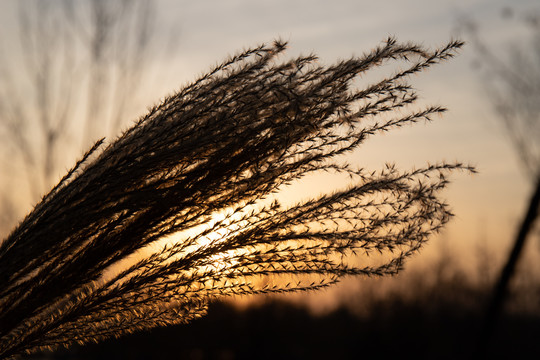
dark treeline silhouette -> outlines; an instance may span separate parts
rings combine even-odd
[[[236,307],[230,302],[215,302],[210,304],[207,315],[188,324],[138,333],[116,340],[110,340],[96,345],[78,346],[53,353],[43,353],[26,359],[30,360],[155,359],[344,359],[370,358],[387,359],[404,358],[427,359],[530,358],[540,354],[540,344],[536,339],[540,326],[540,305],[537,301],[540,279],[533,269],[539,255],[528,257],[521,265],[530,271],[521,271],[509,292],[507,308],[493,336],[493,342],[479,358],[476,352],[478,339],[482,333],[485,307],[490,298],[498,267],[493,256],[483,259],[476,259],[472,269],[467,267],[460,255],[448,247],[441,247],[440,257],[411,268],[394,278],[364,279],[351,279],[342,290],[347,292],[347,299],[336,309],[321,315],[310,312],[304,302],[292,301],[286,297],[258,297],[248,306]],[[482,246],[478,249],[487,255],[492,251],[488,247]]]
[[[367,308],[363,311],[355,311],[354,305],[345,306],[324,315],[313,315],[305,307],[278,299],[268,300],[241,310],[227,303],[217,302],[210,305],[207,316],[187,324],[133,335],[95,345],[74,348],[51,355],[43,354],[29,359],[73,360],[110,359],[164,359],[346,359],[369,358],[387,359],[404,358],[427,359],[473,359],[477,340],[482,326],[484,306],[490,292],[491,286],[481,286],[467,279],[469,274],[453,271],[449,275],[437,278],[429,285],[414,286],[413,282],[425,280],[425,273],[419,272],[410,283],[412,294],[390,293],[383,297],[358,297],[357,306]],[[513,311],[503,316],[492,346],[485,354],[486,358],[497,358],[520,359],[540,354],[540,344],[535,340],[540,328],[540,312],[536,311]]]

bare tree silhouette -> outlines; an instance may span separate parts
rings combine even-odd
[[[371,136],[439,115],[444,109],[438,106],[415,109],[417,95],[405,79],[451,57],[463,43],[454,40],[436,51],[390,39],[370,52],[326,67],[317,63],[313,54],[278,63],[275,58],[286,48],[283,42],[255,47],[234,56],[156,106],[117,139],[99,152],[102,141],[98,141],[0,245],[0,354],[4,357],[95,341],[153,327],[186,322],[204,314],[208,302],[224,296],[310,290],[327,286],[347,275],[385,275],[399,272],[406,258],[419,251],[423,244],[449,220],[451,213],[438,194],[448,183],[446,175],[454,170],[475,170],[459,163],[442,163],[402,172],[389,163],[380,172],[357,169],[339,160],[339,156],[356,149]],[[314,172],[329,171],[350,175],[355,185],[287,207],[281,206],[273,197],[283,186]],[[360,90],[352,85],[357,77],[379,66],[398,62],[406,67]],[[268,276],[292,276],[291,281],[258,286],[256,280]],[[175,233],[176,239],[148,248]],[[121,267],[118,262],[131,259]]]
[[[526,175],[530,179],[532,190],[512,247],[495,285],[491,299],[488,305],[480,347],[480,352],[485,352],[490,341],[503,308],[511,280],[514,275],[526,241],[531,235],[538,217],[540,204],[540,42],[540,17],[538,13],[530,12],[525,22],[529,25],[532,35],[524,47],[513,46],[510,50],[511,57],[505,61],[490,48],[480,38],[476,24],[471,19],[465,19],[464,23],[483,66],[488,75],[489,89],[488,93],[492,100],[495,109],[514,148]],[[513,13],[510,8],[505,8],[502,14],[507,17],[511,17]]]
[[[3,148],[15,170],[5,172],[12,178],[17,171],[17,164],[24,170],[20,177],[27,180],[28,195],[24,196],[34,202],[54,184],[66,168],[71,154],[78,154],[93,143],[97,138],[117,132],[127,116],[134,116],[135,100],[148,59],[153,50],[152,43],[154,6],[150,0],[109,1],[97,0],[55,1],[47,0],[22,0],[17,4],[19,12],[18,22],[20,38],[17,43],[21,46],[20,60],[17,56],[3,57],[0,63],[0,136]],[[21,195],[10,192],[2,196],[3,212],[8,213],[9,207],[16,208]],[[15,51],[12,46],[3,50],[10,55]],[[14,63],[9,62],[9,58],[14,58]]]

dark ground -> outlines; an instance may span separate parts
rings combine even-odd
[[[242,311],[223,303],[216,303],[211,306],[208,315],[187,325],[171,327],[133,335],[95,345],[70,348],[45,357],[49,359],[75,360],[92,359],[279,359],[358,359],[362,358],[393,359],[407,358],[422,359],[461,359],[478,358],[474,353],[482,316],[473,306],[432,298],[435,302],[428,304],[429,300],[405,303],[397,298],[392,298],[385,301],[380,301],[372,307],[369,316],[356,316],[346,309],[341,309],[325,316],[312,316],[306,309],[279,301],[274,301]],[[527,359],[540,359],[540,316],[514,315],[501,318],[488,358]]]
[[[97,345],[77,346],[51,354],[33,355],[32,360],[110,360],[126,359],[139,360],[154,359],[159,360],[182,359],[198,360],[215,359],[227,360],[240,359],[451,359],[540,359],[540,280],[533,265],[540,263],[539,257],[524,263],[513,282],[506,300],[504,313],[499,320],[489,347],[481,355],[476,352],[486,307],[491,296],[495,277],[489,267],[496,268],[490,262],[478,267],[478,274],[474,275],[458,266],[451,257],[445,256],[433,265],[418,271],[409,271],[408,276],[395,278],[394,286],[379,294],[368,289],[382,289],[380,281],[371,278],[362,283],[363,292],[350,294],[352,301],[343,301],[349,305],[323,316],[314,316],[304,307],[273,298],[266,298],[266,302],[241,310],[227,303],[218,302],[211,304],[207,315],[186,325],[155,329],[151,332],[139,333],[103,342]]]

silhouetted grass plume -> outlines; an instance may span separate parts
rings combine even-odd
[[[5,357],[78,343],[95,342],[137,330],[185,322],[204,314],[209,301],[223,296],[316,289],[330,285],[347,275],[395,274],[402,266],[403,260],[420,249],[427,239],[450,219],[451,213],[437,193],[447,185],[446,173],[457,169],[474,170],[459,163],[441,163],[403,172],[388,164],[380,171],[365,171],[339,161],[338,156],[353,151],[370,136],[429,118],[444,111],[440,106],[412,109],[417,96],[405,78],[452,56],[462,43],[456,40],[434,51],[412,44],[402,44],[390,39],[370,52],[330,66],[319,65],[312,54],[279,63],[276,58],[286,47],[281,41],[249,49],[229,59],[150,110],[137,123],[99,153],[103,141],[98,141],[0,245],[0,354]],[[355,185],[290,206],[281,206],[273,196],[284,186],[310,173],[329,171],[350,175]],[[401,62],[405,68],[360,90],[352,86],[357,76],[386,63]],[[299,279],[258,286],[258,277],[287,275]],[[366,262],[366,254],[382,254],[380,263]],[[122,269],[112,272],[110,267],[131,258]],[[155,243],[176,233],[172,241]]]

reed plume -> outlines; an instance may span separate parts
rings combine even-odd
[[[356,149],[371,136],[426,119],[445,111],[438,106],[415,109],[416,93],[405,79],[453,56],[462,43],[454,40],[442,48],[430,50],[414,44],[401,44],[391,38],[368,53],[328,66],[320,65],[312,54],[280,62],[275,58],[284,51],[286,43],[279,41],[249,49],[233,56],[153,108],[107,147],[100,139],[26,217],[0,245],[0,353],[4,358],[77,343],[83,344],[159,326],[184,323],[204,314],[208,302],[225,296],[321,289],[348,275],[392,275],[402,268],[403,260],[419,250],[424,243],[448,221],[452,214],[437,193],[447,185],[446,175],[455,169],[475,170],[461,163],[440,163],[404,172],[389,164],[379,171],[358,170],[340,160],[340,156]],[[349,175],[354,185],[285,208],[274,197],[279,190],[307,174],[326,171]],[[403,62],[406,67],[360,90],[352,85],[358,76],[386,63]],[[298,280],[258,286],[257,278],[290,275]],[[382,261],[374,265],[365,261],[368,254],[383,254]],[[175,240],[161,241],[173,235]]]

